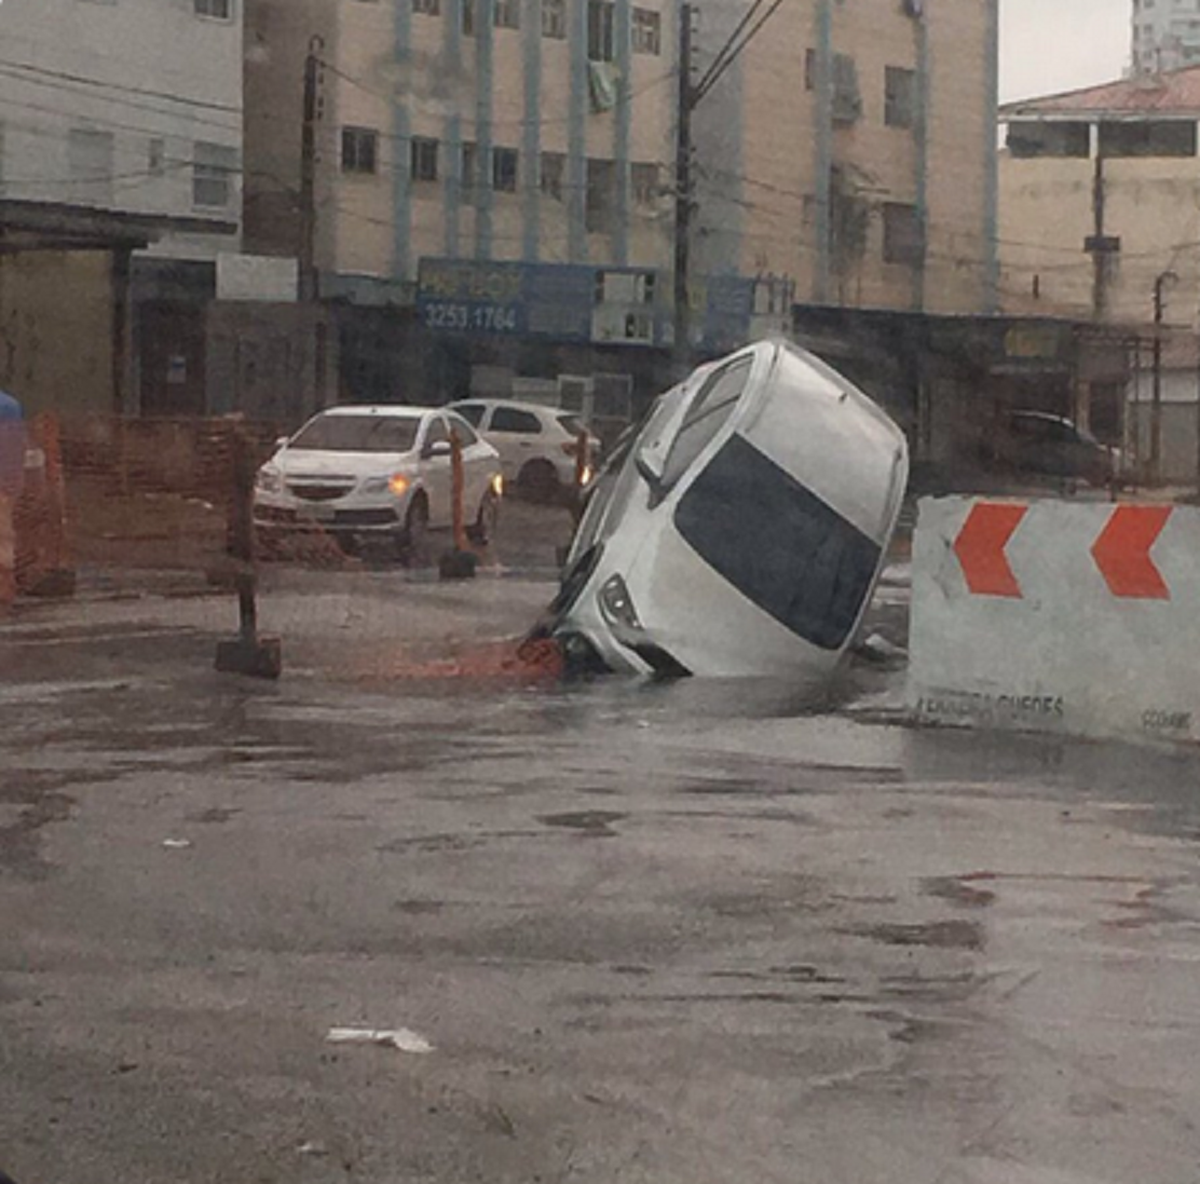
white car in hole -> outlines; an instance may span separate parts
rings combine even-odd
[[[558,638],[574,668],[655,675],[782,676],[813,683],[832,674],[855,637],[879,576],[901,507],[908,471],[907,443],[897,426],[858,389],[815,357],[781,342],[764,342],[701,369],[658,401],[645,422],[621,442],[595,482],[569,553],[561,590],[537,634]]]
[[[255,529],[266,542],[300,531],[322,529],[351,551],[383,542],[402,552],[420,546],[427,530],[451,527],[453,521],[451,431],[456,429],[462,445],[464,477],[464,518],[473,540],[485,543],[493,530],[503,485],[498,455],[465,420],[449,410],[398,406],[343,406],[321,412],[281,445],[257,475],[254,505]]]
[[[506,400],[474,399],[451,404],[451,408],[472,423],[499,452],[507,484],[533,500],[548,501],[575,486],[578,440],[585,426],[575,413],[558,408]],[[601,442],[589,433],[589,455],[584,484],[590,481]]]

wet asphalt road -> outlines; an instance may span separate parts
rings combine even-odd
[[[430,674],[428,659],[469,655],[526,625],[548,588],[532,581],[489,579],[450,589],[408,582],[399,573],[273,576],[263,615],[286,638],[287,677],[276,687],[211,674],[213,641],[231,622],[230,604],[216,599],[99,600],[24,613],[0,629],[0,1161],[20,1184],[258,1182],[730,1182],[984,1184],[1187,1184],[1200,1176],[1200,810],[1193,756],[1026,738],[908,731],[891,715],[898,675],[858,669],[833,706],[802,703],[785,687],[722,684],[534,686]],[[409,1027],[434,1046],[427,1054],[325,1043],[330,1026]],[[904,600],[892,585],[880,618],[894,620]]]

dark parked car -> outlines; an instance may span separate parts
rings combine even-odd
[[[1037,411],[1016,411],[1008,414],[986,449],[987,459],[996,466],[1020,473],[1063,480],[1083,480],[1094,486],[1106,485],[1115,478],[1119,469],[1118,451],[1101,443],[1089,432],[1063,417]]]

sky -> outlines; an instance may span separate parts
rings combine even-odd
[[[1001,98],[1003,102],[1087,86],[1119,78],[1129,59],[1132,0],[1001,0]]]

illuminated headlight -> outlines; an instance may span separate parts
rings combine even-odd
[[[498,497],[502,497],[504,492],[504,479],[501,473],[495,473],[492,478],[490,484],[491,489],[494,495]]]
[[[260,469],[256,478],[256,488],[263,493],[282,493],[283,483],[281,475],[278,471],[267,469]]]
[[[594,477],[594,471],[590,465],[585,467],[580,475],[580,483],[581,487],[586,487],[591,483]]]
[[[614,575],[607,580],[598,593],[598,603],[604,617],[611,625],[620,625],[630,629],[641,630],[642,626],[625,582],[619,575]]]
[[[390,493],[397,497],[402,497],[407,493],[411,483],[409,478],[402,474],[391,474],[393,475],[371,478],[363,484],[362,490],[363,494],[373,494]]]

